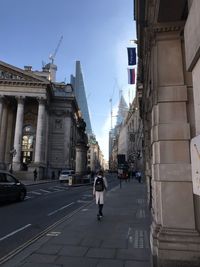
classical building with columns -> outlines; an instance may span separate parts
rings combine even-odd
[[[55,82],[55,65],[51,64],[47,64],[41,72],[37,71],[33,72],[28,65],[24,70],[0,61],[0,169],[11,169],[15,172],[28,178],[32,176],[33,170],[37,169],[39,179],[53,176],[58,174],[60,170],[66,168],[75,169],[78,174],[82,174],[86,172],[87,166],[87,137],[85,133],[85,123],[81,117],[78,105],[71,84],[59,83]]]
[[[153,266],[172,267],[195,267],[200,266],[200,180],[199,176],[200,160],[200,49],[200,0],[183,0],[179,1],[165,0],[135,0],[135,17],[137,28],[138,60],[138,68],[137,87],[142,93],[142,101],[140,113],[144,128],[144,141],[145,175],[152,187],[152,203],[151,207],[152,221],[150,236],[151,249],[153,257]]]

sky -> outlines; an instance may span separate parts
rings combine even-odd
[[[75,73],[75,64],[76,60],[80,60],[83,73],[85,88],[93,133],[94,133],[106,160],[108,157],[108,134],[111,127],[111,102],[108,100],[112,99],[113,116],[112,121],[114,126],[119,98],[121,90],[128,104],[134,97],[134,86],[128,84],[127,66],[128,68],[127,47],[135,46],[129,41],[136,39],[135,24],[133,13],[133,0],[20,0],[1,0],[0,33],[1,38],[0,45],[0,60],[23,69],[25,65],[33,66],[33,70],[42,70],[42,62],[49,63],[49,55],[54,52],[62,35],[63,38],[56,55],[54,63],[58,66],[57,77],[57,82],[63,82],[70,83],[70,75]]]

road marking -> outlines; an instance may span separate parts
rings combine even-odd
[[[30,193],[32,194],[41,195],[43,194],[35,191],[31,191],[27,193],[31,194]]]
[[[31,199],[33,197],[27,196],[26,195],[25,200],[27,199]]]
[[[53,190],[55,192],[61,191],[62,190],[54,187],[52,187],[51,190]],[[49,187],[49,189],[50,189],[50,188]]]
[[[66,187],[57,186],[53,187],[58,189],[65,190],[69,188]]]
[[[0,241],[2,241],[7,238],[25,229],[31,226],[31,224],[28,224],[16,230],[1,238],[0,237]]]
[[[48,216],[50,216],[68,207],[74,204],[74,202],[71,203],[56,210],[50,213],[48,213]]]
[[[41,191],[45,193],[49,193],[51,192],[43,189],[38,189]]]
[[[61,234],[61,232],[56,232],[52,231],[52,232],[45,234],[48,236],[57,236]]]

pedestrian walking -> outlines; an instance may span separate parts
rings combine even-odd
[[[136,179],[137,179],[140,184],[141,182],[141,177],[142,179],[141,174],[141,173],[142,172],[138,171],[136,173]]]
[[[94,195],[96,199],[96,203],[98,206],[98,212],[97,217],[99,221],[103,216],[104,197],[105,191],[106,191],[108,186],[106,177],[104,176],[103,171],[100,170],[97,174],[97,175],[94,180],[93,191],[93,195]]]
[[[37,171],[36,168],[33,172],[34,176],[34,181],[38,180],[37,179]]]

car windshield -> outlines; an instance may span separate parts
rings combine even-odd
[[[62,175],[68,175],[70,173],[68,172],[61,172]]]

